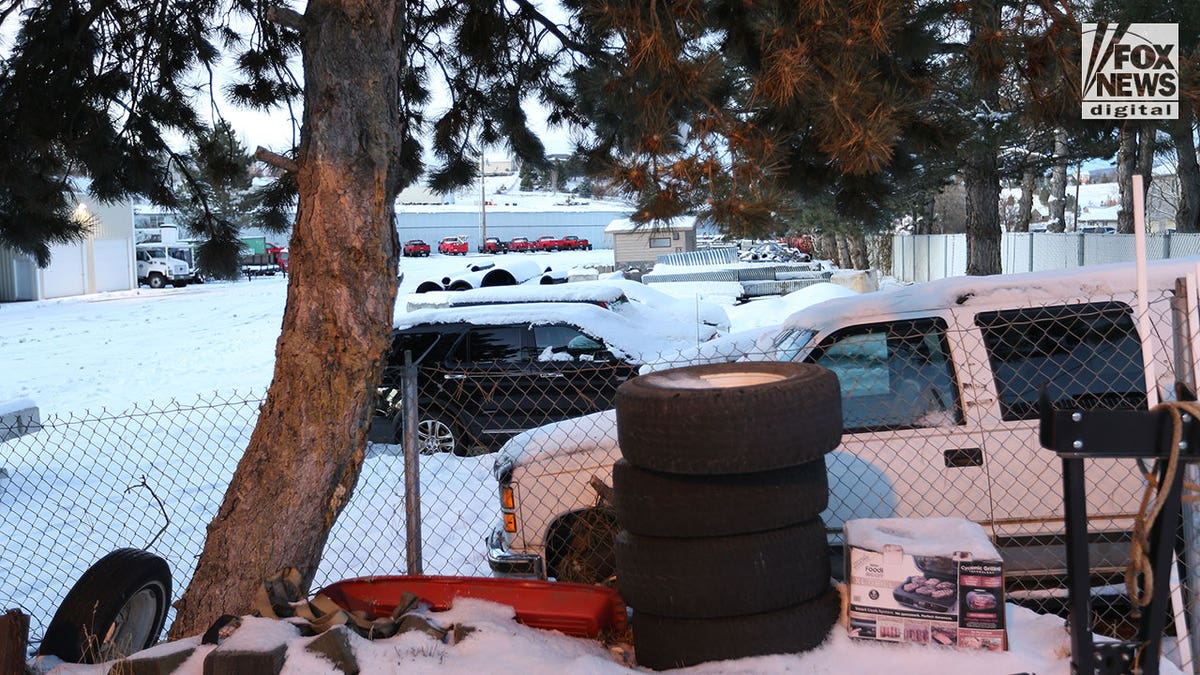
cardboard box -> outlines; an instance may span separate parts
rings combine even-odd
[[[851,637],[885,641],[944,645],[970,649],[1007,650],[1003,561],[982,527],[971,521],[957,518],[895,519],[852,519],[844,524],[846,574],[849,596],[849,629]]]

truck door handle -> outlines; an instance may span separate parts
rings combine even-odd
[[[944,451],[944,462],[946,468],[955,468],[978,467],[983,466],[983,453],[981,448],[957,448]]]

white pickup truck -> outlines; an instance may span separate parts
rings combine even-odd
[[[1175,380],[1169,306],[1175,279],[1195,272],[1195,260],[1152,263],[1149,267],[1151,331],[1139,331],[1133,264],[1031,274],[949,279],[823,302],[793,314],[782,325],[762,333],[752,352],[731,350],[712,360],[793,360],[822,365],[840,376],[844,433],[838,449],[825,456],[831,497],[823,517],[833,545],[839,545],[842,524],[849,518],[955,516],[983,524],[1003,554],[1009,581],[1025,579],[1033,589],[1064,574],[1062,473],[1057,455],[1039,446],[1037,400],[1042,388],[1057,409],[1147,409],[1147,374],[1155,374],[1154,387],[1169,396]],[[587,581],[600,582],[614,571],[596,538],[581,544],[579,523],[613,519],[598,503],[598,484],[611,483],[612,465],[620,456],[612,410],[527,431],[512,438],[496,456],[501,521],[489,539],[488,561],[495,575],[561,577],[586,552],[596,565]],[[1090,462],[1087,489],[1092,573],[1106,577],[1123,572],[1130,532],[1144,484],[1132,459]],[[692,362],[721,347],[719,340],[702,345]]]
[[[148,285],[152,288],[162,288],[169,284],[182,288],[196,279],[195,267],[189,261],[171,249],[181,248],[179,244],[145,243],[136,245],[136,267],[138,283]]]

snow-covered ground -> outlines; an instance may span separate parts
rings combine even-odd
[[[46,416],[69,417],[104,410],[115,413],[151,402],[186,401],[207,393],[239,391],[261,396],[271,380],[275,341],[280,329],[287,280],[277,277],[174,289],[133,291],[41,302],[0,305],[0,402],[31,398]],[[93,440],[90,455],[53,458],[21,456],[14,442],[0,444],[0,466],[11,476],[0,484],[0,606],[44,607],[49,599],[60,598],[74,577],[47,573],[43,561],[63,561],[63,569],[79,571],[113,545],[91,536],[98,521],[122,517],[120,509],[107,517],[96,500],[80,507],[74,500],[93,491],[85,478],[133,453],[118,430],[112,437]],[[1009,606],[1009,652],[964,652],[947,648],[854,642],[838,627],[823,647],[805,654],[773,656],[702,665],[686,670],[697,673],[931,673],[1069,673],[1068,646],[1062,619]],[[595,643],[516,625],[509,609],[478,602],[462,602],[444,619],[473,625],[480,630],[453,648],[417,633],[381,641],[358,655],[364,673],[435,672],[613,673],[630,671],[617,656]],[[489,458],[422,457],[426,572],[487,574],[481,542],[496,516]],[[345,541],[372,541],[381,560],[404,561],[402,457],[385,455],[369,458],[357,494],[380,494],[378,499],[354,500],[335,529],[329,547]],[[731,330],[759,329],[781,321],[804,304],[787,298],[762,300],[730,311]],[[220,481],[210,478],[160,496],[169,507],[211,514],[224,491]],[[397,308],[405,308],[405,295],[424,279],[458,270],[474,259],[434,257],[401,262],[405,276]],[[590,264],[612,264],[611,250],[537,254],[556,270]],[[323,566],[320,578],[331,580],[354,575],[371,561],[337,560]],[[45,537],[11,526],[20,513],[36,509],[54,512],[35,521]],[[221,442],[234,448],[224,469],[229,472],[249,429],[234,429]],[[301,655],[288,666],[296,672],[330,672],[329,665]],[[189,560],[172,560],[177,594],[185,587]],[[203,531],[175,534],[195,549]],[[194,658],[179,673],[200,675],[203,665]],[[63,665],[59,673],[93,673],[95,668]],[[192,451],[208,460],[214,449],[200,442]],[[812,302],[827,296],[816,290],[806,295]]]

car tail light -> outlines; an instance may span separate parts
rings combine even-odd
[[[515,504],[512,486],[506,486],[501,488],[500,493],[501,501],[501,505],[503,509],[511,511],[515,508]]]

